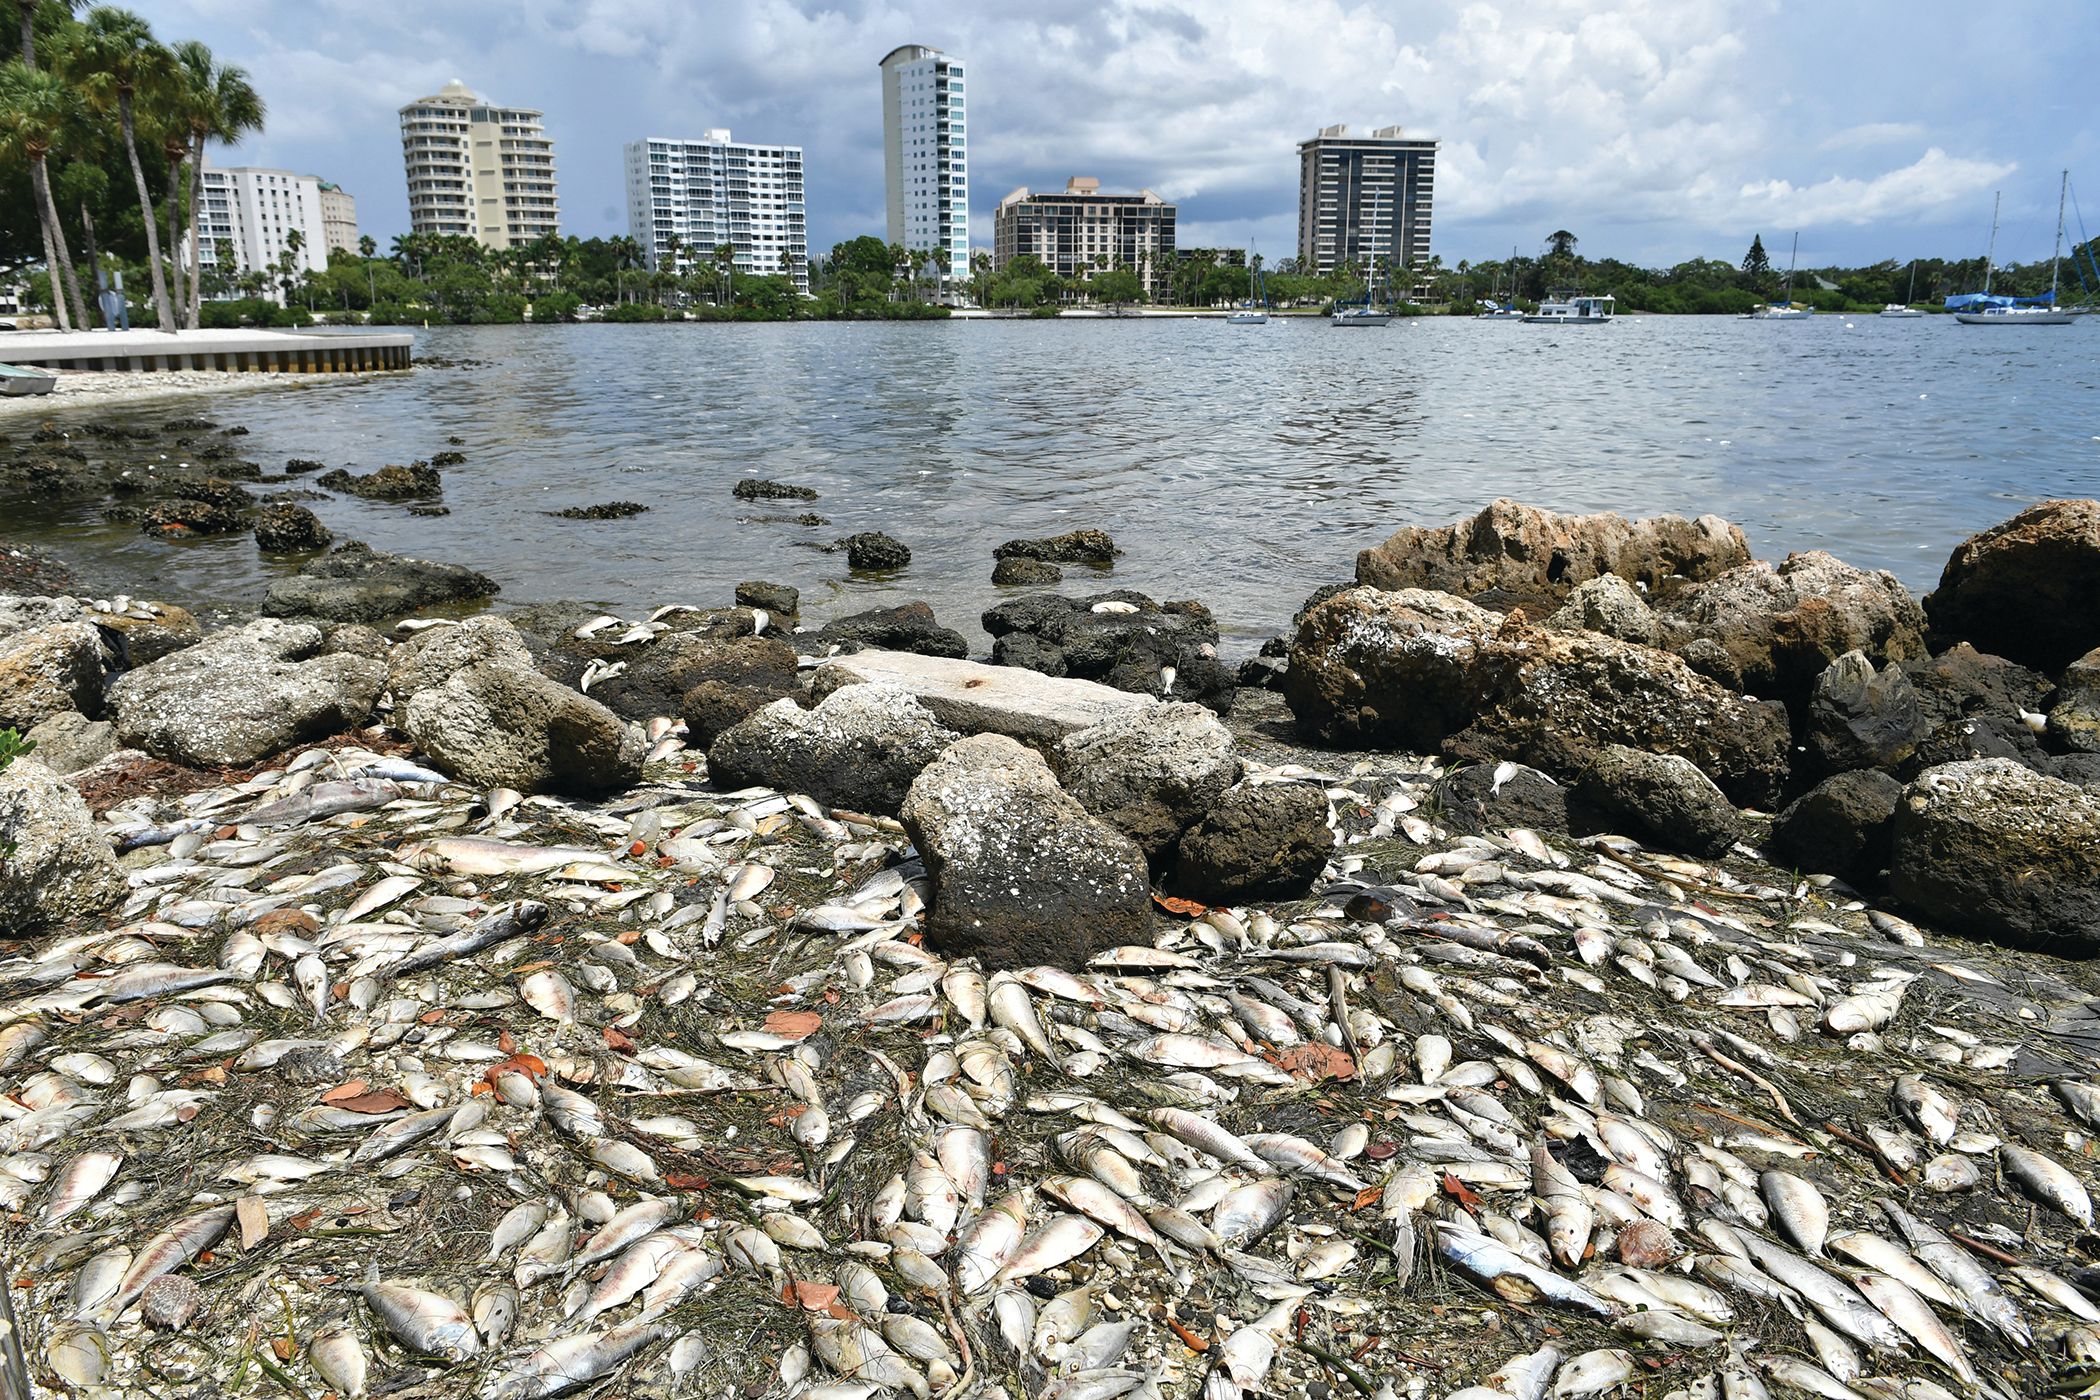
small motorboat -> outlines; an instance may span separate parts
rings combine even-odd
[[[1543,301],[1535,313],[1525,315],[1520,319],[1529,324],[1570,325],[1594,325],[1608,323],[1615,316],[1615,298],[1609,295],[1599,296],[1573,296]]]
[[[1877,314],[1879,318],[1922,318],[1926,314],[1923,310],[1906,305],[1892,303],[1884,306]]]
[[[17,397],[41,395],[50,393],[57,383],[56,376],[39,369],[0,364],[0,396]]]
[[[1269,318],[1266,312],[1257,308],[1247,308],[1231,311],[1225,318],[1228,325],[1257,325],[1266,324]]]

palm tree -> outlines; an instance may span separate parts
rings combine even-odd
[[[713,252],[713,261],[721,272],[727,288],[726,301],[733,302],[734,294],[734,282],[735,250],[733,243],[726,241],[716,246]]]
[[[158,328],[171,334],[177,329],[169,297],[154,206],[139,156],[134,101],[141,89],[158,89],[173,63],[167,50],[156,42],[146,21],[129,11],[112,6],[96,6],[71,35],[66,65],[91,105],[102,112],[115,108],[141,209],[148,254],[148,265]]]
[[[377,247],[375,239],[369,235],[363,235],[359,237],[358,248],[360,256],[364,261],[368,276],[368,310],[376,301],[376,276],[373,265],[373,260]]]
[[[1579,241],[1575,234],[1564,229],[1554,231],[1548,237],[1548,255],[1559,258],[1573,258]]]
[[[266,108],[243,67],[219,64],[202,42],[186,41],[175,46],[174,104],[186,125],[189,143],[188,164],[189,299],[185,324],[197,325],[200,311],[199,275],[201,263],[200,219],[202,174],[207,142],[214,139],[231,146],[262,129]]]
[[[10,158],[19,155],[28,166],[41,230],[55,316],[61,330],[71,330],[76,321],[85,330],[89,324],[51,189],[46,159],[75,105],[70,87],[56,75],[25,66],[13,65],[0,73],[0,152]]]

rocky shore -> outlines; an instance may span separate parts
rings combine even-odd
[[[1256,659],[1229,665],[1207,608],[1123,590],[1018,593],[983,616],[984,658],[926,602],[802,626],[795,588],[769,581],[623,618],[562,602],[486,611],[497,580],[316,537],[288,501],[258,501],[230,452],[138,483],[142,529],[248,528],[305,558],[251,618],[208,629],[178,602],[91,596],[26,563],[0,598],[0,722],[36,743],[0,771],[0,1198],[22,1357],[37,1385],[86,1393],[779,1396],[1233,1396],[2024,1395],[2100,1380],[2100,1277],[2090,1201],[2100,1109],[2100,503],[2047,501],[1958,546],[1928,597],[1819,553],[1764,564],[1727,521],[1562,516],[1511,502],[1372,546]],[[1115,542],[1086,532],[986,545],[987,568],[1114,570]],[[7,489],[90,490],[57,440],[0,468]],[[437,459],[397,472],[402,499],[428,505],[443,489]],[[840,547],[878,569],[910,542],[861,537]]]

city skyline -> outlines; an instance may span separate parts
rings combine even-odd
[[[1435,251],[1448,262],[1534,252],[1553,228],[1573,229],[1585,253],[1661,265],[1695,256],[1739,257],[1753,233],[1772,244],[1800,228],[1804,264],[1981,254],[1994,189],[2006,191],[2001,258],[2045,259],[2053,231],[2055,170],[2100,171],[2100,140],[2079,116],[2077,74],[2100,55],[2100,36],[2070,30],[2058,9],[2014,3],[1982,16],[1952,4],[1826,8],[1726,0],[1581,11],[1561,4],[1426,4],[1408,9],[1335,3],[1050,4],[1008,21],[910,3],[822,7],[772,0],[713,7],[706,21],[667,0],[557,6],[534,0],[505,5],[516,24],[483,23],[493,4],[469,0],[436,14],[371,15],[344,2],[170,0],[145,7],[156,23],[192,30],[253,72],[273,110],[264,136],[216,160],[315,171],[360,194],[362,224],[383,242],[408,226],[392,112],[455,76],[505,102],[539,107],[560,150],[563,232],[614,236],[627,224],[620,147],[639,133],[733,127],[806,148],[811,252],[859,234],[885,235],[880,56],[901,44],[924,44],[970,61],[971,247],[988,247],[991,209],[1011,187],[1054,188],[1081,172],[1119,188],[1153,188],[1180,207],[1184,245],[1256,246],[1273,261],[1296,251],[1297,146],[1326,125],[1399,126],[1440,141]],[[1976,103],[1965,63],[1885,61],[1914,34],[1931,33],[1934,54],[1995,55],[2024,67],[2022,104]]]

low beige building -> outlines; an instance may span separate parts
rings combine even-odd
[[[1176,207],[1148,189],[1132,195],[1102,193],[1099,179],[1073,176],[1061,192],[1032,193],[1023,186],[1002,199],[994,212],[994,264],[1002,269],[1018,257],[1033,256],[1057,276],[1089,279],[1108,268],[1123,267],[1136,272],[1147,294],[1165,286],[1175,260]]]
[[[498,107],[455,80],[438,92],[400,108],[400,123],[413,233],[470,236],[489,248],[502,249],[560,231],[554,144],[545,133],[540,110]]]

